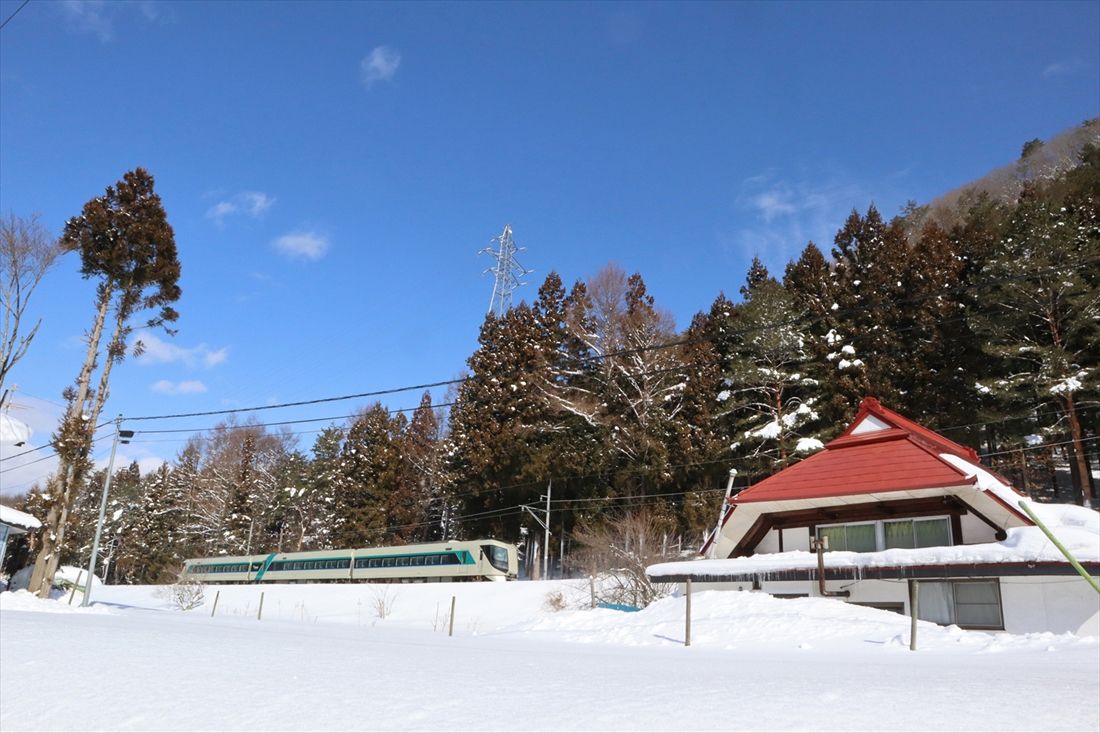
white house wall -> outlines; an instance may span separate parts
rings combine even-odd
[[[1006,630],[1015,631],[1048,631],[1056,633],[1070,632],[1082,636],[1100,636],[1100,596],[1079,576],[1037,578],[1025,577],[1001,578],[1001,591]]]
[[[960,524],[962,532],[963,544],[973,544],[992,543],[997,541],[995,534],[995,530],[978,518],[972,513],[968,513],[960,516]]]

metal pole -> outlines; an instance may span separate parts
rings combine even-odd
[[[550,549],[549,540],[550,532],[549,528],[550,520],[550,504],[552,485],[552,478],[548,484],[546,499],[545,535],[544,548],[545,548],[543,560],[543,580],[549,579],[548,566]]]
[[[96,530],[93,541],[88,570],[88,579],[81,605],[85,607],[89,605],[96,561],[104,522],[107,499],[112,479],[115,457],[120,438],[120,428],[122,417],[120,414],[115,421],[115,433],[100,504]]]
[[[452,596],[450,611],[450,615],[448,631],[448,637],[453,636],[453,631],[455,612],[456,596]]]

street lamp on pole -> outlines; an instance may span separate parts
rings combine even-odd
[[[111,483],[116,452],[119,444],[128,444],[135,431],[121,430],[122,415],[118,415],[115,421],[115,434],[103,488],[99,510],[98,519],[90,556],[87,581],[81,605],[85,607],[89,605],[95,566],[104,522],[107,499]]]

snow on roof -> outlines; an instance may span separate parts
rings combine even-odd
[[[1019,563],[1066,563],[1066,559],[1037,526],[1011,528],[1002,542],[909,549],[894,549],[865,553],[841,551],[833,551],[823,554],[826,569],[853,569],[955,565]],[[666,563],[650,566],[646,572],[652,577],[694,575],[707,576],[728,576],[762,574],[795,570],[817,570],[817,554],[805,551],[790,551],[723,560],[702,560]],[[1030,506],[1079,562],[1100,563],[1100,513],[1074,505],[1040,505],[1030,502]]]
[[[0,413],[0,443],[6,443],[15,444],[24,443],[30,439],[31,433],[31,429],[24,423],[12,417],[6,413]]]
[[[31,515],[8,506],[0,504],[0,523],[29,530],[37,529],[41,527],[41,522]]]
[[[968,479],[972,478],[976,479],[976,488],[992,494],[1015,509],[1023,495],[1001,480],[985,468],[956,455],[946,453],[942,453],[938,456],[964,473]]]

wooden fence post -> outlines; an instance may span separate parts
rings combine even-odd
[[[689,577],[686,581],[686,615],[685,638],[685,646],[688,647],[691,645],[691,607],[692,581]]]
[[[910,650],[917,651],[917,637],[918,607],[919,603],[918,596],[918,586],[916,580],[910,578],[908,581],[909,601],[911,621]]]
[[[78,571],[78,577],[76,582],[73,586],[71,590],[70,596],[68,600],[68,605],[72,606],[72,602],[74,598],[77,587],[79,586],[83,571]],[[87,591],[84,591],[86,595]],[[89,584],[90,587],[90,581]]]
[[[590,586],[591,604],[591,608],[595,609],[597,605],[595,588],[594,583],[594,576],[590,575]]]
[[[217,590],[211,613],[211,618],[213,618],[215,614],[220,596],[220,590]]]
[[[453,629],[455,613],[456,596],[452,596],[450,612],[449,630],[448,633],[449,636],[453,636]]]

